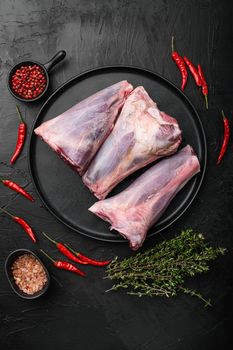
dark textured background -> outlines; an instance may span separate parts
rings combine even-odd
[[[208,144],[208,165],[205,180],[197,198],[182,218],[175,224],[161,234],[146,241],[145,248],[150,247],[160,240],[172,237],[183,228],[192,227],[205,233],[209,241],[231,248],[233,244],[232,219],[233,196],[232,161],[232,139],[222,165],[218,168],[215,163],[222,136],[222,122],[219,111],[222,107],[232,120],[233,74],[233,63],[232,1],[204,0],[99,1],[75,0],[0,0],[0,85],[0,176],[9,177],[17,181],[35,195],[28,173],[27,162],[27,142],[22,155],[13,168],[8,165],[15,143],[17,124],[15,109],[16,100],[8,94],[5,81],[7,72],[16,61],[33,58],[45,63],[59,48],[67,51],[66,61],[53,70],[51,91],[71,77],[89,68],[112,64],[130,64],[152,69],[180,86],[180,76],[170,57],[171,34],[176,36],[179,51],[203,65],[210,87],[210,108],[207,113],[204,109],[204,103],[191,78],[185,91],[198,110],[206,132]],[[187,283],[214,301],[212,308],[206,308],[196,299],[186,296],[179,296],[173,299],[155,298],[137,298],[126,295],[122,292],[103,293],[111,284],[102,278],[104,274],[103,270],[87,267],[88,279],[82,279],[65,272],[57,271],[45,260],[52,277],[51,288],[45,296],[35,301],[20,300],[11,290],[4,274],[4,261],[9,252],[17,248],[38,249],[43,246],[54,256],[58,256],[55,249],[41,238],[40,229],[45,229],[93,256],[100,257],[126,256],[130,254],[127,245],[98,242],[78,235],[62,225],[45,210],[38,199],[33,204],[0,186],[0,205],[5,205],[11,211],[24,217],[35,227],[40,240],[35,248],[17,225],[0,213],[0,350],[11,349],[47,349],[68,350],[72,348],[91,350],[199,350],[232,349],[232,316],[233,268],[232,253],[214,262],[209,273]],[[35,105],[20,104],[29,129],[42,103]]]

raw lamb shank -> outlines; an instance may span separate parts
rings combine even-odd
[[[171,201],[175,196],[192,177],[200,171],[200,165],[197,157],[194,153],[193,149],[188,145],[172,156],[162,160],[148,170],[131,184],[127,189],[115,196],[95,203],[89,210],[104,220],[111,223],[111,229],[117,230],[124,238],[128,239],[130,243],[130,247],[134,250],[138,249],[142,244],[146,236],[148,229],[157,222],[168,206]]]
[[[176,120],[165,113],[160,111],[155,103],[149,96],[143,87],[139,86],[129,96],[126,101],[119,117],[112,131],[91,163],[87,171],[83,177],[83,182],[94,194],[98,199],[104,199],[111,190],[121,181],[132,173],[159,158],[170,155],[176,152],[181,142],[181,131]]]
[[[133,89],[132,85],[125,81],[121,81],[100,91],[78,103],[68,110],[55,118],[45,122],[35,129],[35,133],[43,139],[54,151],[77,171],[81,175],[85,172],[90,162],[96,153],[111,131],[123,105],[127,97]]]

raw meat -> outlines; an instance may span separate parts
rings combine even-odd
[[[130,95],[126,101],[119,117],[111,133],[108,137],[91,163],[87,171],[83,177],[83,181],[88,188],[92,191],[97,198],[104,199],[111,190],[121,181],[129,175],[139,169],[161,157],[173,154],[177,149],[181,142],[181,131],[176,120],[165,113],[160,111],[155,102],[154,103],[143,87],[137,87]]]
[[[124,238],[128,239],[130,243],[130,247],[134,250],[138,249],[142,244],[150,227],[155,224],[160,217],[164,212],[173,198],[193,176],[200,171],[200,167],[198,159],[194,153],[192,148],[188,145],[171,157],[161,160],[133,182],[126,190],[112,197],[95,203],[89,210],[106,221],[111,222],[111,229],[117,230]]]
[[[113,127],[126,98],[133,89],[132,85],[125,81],[121,81],[100,91],[78,103],[68,110],[55,118],[45,122],[35,129],[35,133],[43,139],[53,150],[79,173],[82,175],[86,170],[90,162],[111,131]]]

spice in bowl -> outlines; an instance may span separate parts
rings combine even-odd
[[[39,65],[35,64],[33,65],[23,65],[17,69],[11,78],[10,84],[13,92],[18,95],[22,98],[27,99],[33,99],[37,97],[42,94],[46,87],[47,79],[45,74],[42,68]]]
[[[11,268],[13,277],[16,284],[20,290],[29,295],[32,295],[42,290],[48,281],[45,269],[44,268],[38,259],[37,259],[31,254],[23,254],[18,257],[14,262]]]

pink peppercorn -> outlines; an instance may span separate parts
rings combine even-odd
[[[47,80],[43,70],[40,66],[39,66],[35,64],[32,66],[22,66],[18,69],[16,71],[13,75],[11,79],[11,86],[13,91],[21,97],[26,99],[30,99],[35,98],[41,94],[44,90],[45,89]]]

